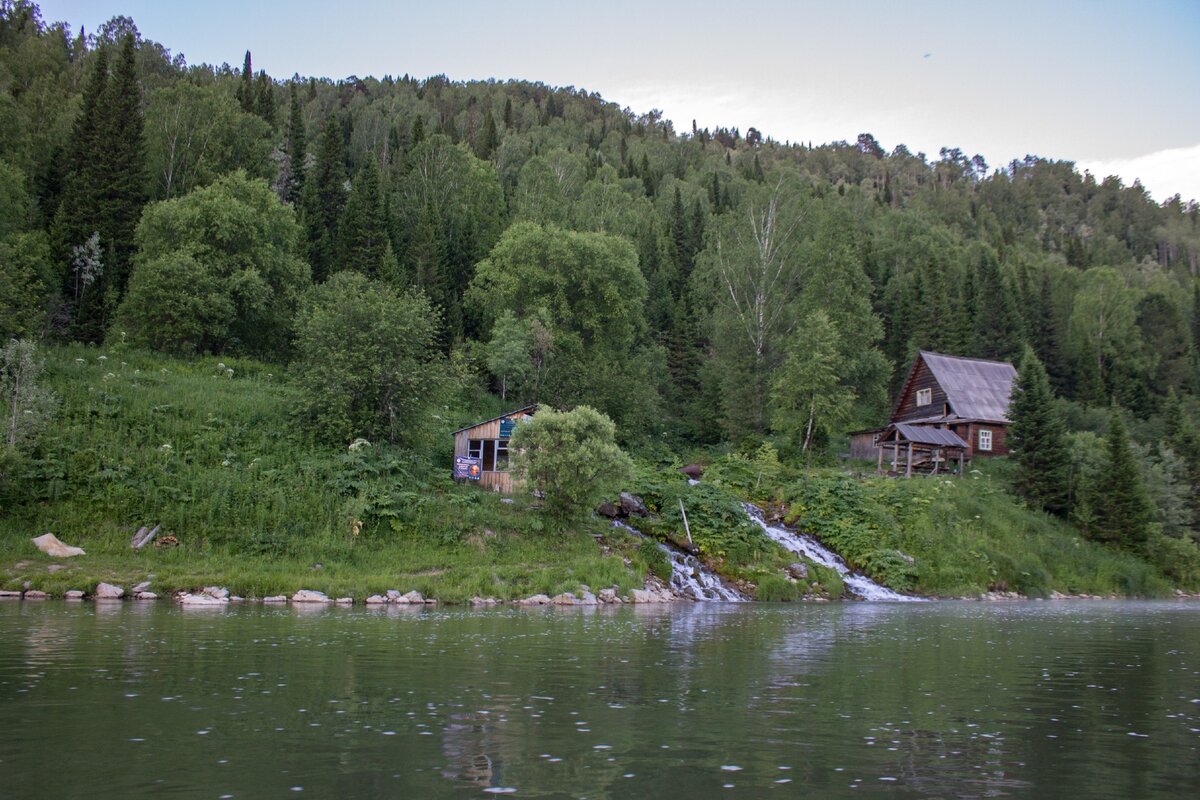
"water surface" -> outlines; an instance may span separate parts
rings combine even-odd
[[[61,602],[0,602],[0,780],[4,797],[483,797],[492,794],[563,798],[840,796],[945,797],[1192,797],[1200,781],[1200,604],[1115,602],[967,603],[790,605],[678,604],[674,607],[570,608],[498,611],[239,607],[189,610],[163,603],[68,604]]]

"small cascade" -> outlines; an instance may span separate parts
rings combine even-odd
[[[791,552],[801,555],[818,564],[837,571],[847,588],[854,594],[867,601],[916,602],[922,599],[901,594],[878,584],[865,576],[851,571],[839,555],[825,547],[812,536],[767,523],[761,510],[753,504],[745,503],[743,507],[750,518],[763,529],[767,536]]]
[[[748,599],[738,592],[726,586],[717,575],[707,568],[695,556],[657,541],[657,546],[667,555],[670,561],[672,572],[670,580],[670,588],[678,595],[699,601],[714,601],[741,602]],[[647,538],[640,531],[618,520],[614,520],[612,524],[642,538]]]

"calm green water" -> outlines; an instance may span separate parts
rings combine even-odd
[[[677,608],[505,610],[492,612],[238,607],[192,611],[161,603],[0,602],[0,793],[4,798],[135,797],[482,797],[487,792],[543,797],[819,797],[873,795],[911,797],[1195,797],[1200,778],[1200,603],[1077,603],[766,606],[683,605]]]

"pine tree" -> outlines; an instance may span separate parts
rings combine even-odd
[[[688,252],[686,262],[687,269],[682,278],[685,284],[689,281],[692,270],[694,268],[696,255],[702,250],[706,218],[703,206],[698,197],[693,204],[691,224],[688,233]]]
[[[245,54],[243,67],[241,72],[239,84],[234,95],[245,113],[254,113],[256,96],[254,89],[251,53],[248,49]]]
[[[503,122],[505,130],[511,130],[513,127],[513,109],[511,97],[506,97],[506,100],[503,115]]]
[[[1011,422],[1007,441],[1014,464],[1013,487],[1033,506],[1064,517],[1069,509],[1070,454],[1065,431],[1065,424],[1056,406],[1045,369],[1032,348],[1026,347],[1018,376],[1013,388],[1009,411]]]
[[[410,150],[415,148],[425,139],[424,122],[422,115],[418,114],[415,119],[412,128],[410,146]]]
[[[678,271],[680,275],[688,274],[691,270],[691,265],[689,257],[689,244],[690,237],[680,188],[677,184],[674,193],[671,215],[671,227],[670,231],[671,245]]]
[[[96,52],[92,71],[83,91],[80,111],[75,121],[67,148],[62,201],[54,222],[55,256],[59,264],[67,264],[72,250],[87,241],[98,229],[95,217],[100,190],[96,174],[101,151],[98,141],[98,119],[100,102],[108,82],[109,65],[107,48],[101,48]]]
[[[338,238],[338,270],[354,270],[373,278],[379,278],[384,271],[384,257],[388,247],[387,226],[381,197],[379,173],[373,162],[367,161],[359,170],[355,178],[340,222]]]
[[[286,180],[284,190],[284,199],[298,209],[303,193],[305,180],[306,154],[306,133],[297,86],[293,83],[290,93],[290,107],[286,145],[288,159]]]
[[[1109,428],[1104,438],[1107,460],[1089,492],[1089,507],[1092,517],[1085,531],[1089,538],[1118,545],[1131,550],[1137,549],[1147,541],[1154,513],[1143,485],[1139,465],[1133,452],[1120,410],[1114,405],[1109,422]]]
[[[643,181],[644,188],[645,192],[648,197],[655,197],[656,185],[647,154],[643,152],[639,168],[639,174]]]

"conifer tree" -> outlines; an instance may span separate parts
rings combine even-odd
[[[647,154],[643,152],[639,168],[639,176],[642,178],[645,192],[648,197],[653,197],[655,194],[656,186],[648,158]]]
[[[63,195],[54,223],[55,257],[62,265],[69,261],[71,251],[85,242],[98,230],[95,216],[100,190],[96,174],[101,153],[98,141],[98,126],[99,104],[108,82],[108,48],[101,48],[96,52],[91,74],[83,90],[80,112],[75,120],[67,148]]]
[[[290,108],[286,144],[288,160],[284,196],[285,201],[298,208],[303,194],[305,180],[306,152],[306,133],[297,86],[293,83],[290,93]]]
[[[276,118],[276,113],[273,82],[265,71],[259,73],[256,83],[255,93],[254,112],[274,129]]]
[[[305,192],[305,219],[309,249],[309,258],[314,282],[321,282],[337,270],[335,265],[337,229],[345,203],[345,173],[342,132],[335,115],[330,113],[323,127],[313,174],[306,179]]]
[[[386,221],[381,197],[379,173],[374,163],[368,160],[359,170],[354,180],[340,223],[338,239],[338,270],[355,270],[377,280],[385,270],[384,261],[388,243]]]
[[[243,111],[247,113],[254,113],[256,96],[254,89],[251,52],[247,50],[245,54],[243,67],[241,72],[239,84],[236,90],[235,95]]]
[[[486,114],[484,123],[478,136],[475,150],[478,157],[483,160],[488,161],[493,157],[498,143],[498,132],[490,109]]]
[[[410,150],[415,148],[425,139],[424,123],[423,116],[418,114],[415,119],[412,128],[410,146]]]
[[[1015,466],[1013,474],[1014,489],[1035,507],[1060,516],[1068,513],[1070,454],[1065,434],[1065,424],[1056,406],[1045,369],[1032,348],[1026,347],[1018,376],[1013,386],[1009,415],[1012,423],[1008,433],[1008,444]]]
[[[1104,439],[1106,460],[1089,493],[1089,506],[1092,517],[1085,530],[1089,538],[1118,545],[1131,550],[1141,547],[1149,537],[1153,513],[1119,408],[1114,406],[1110,416],[1109,427]]]
[[[506,100],[503,115],[503,123],[506,130],[511,130],[513,126],[513,109],[511,97],[506,97]]]
[[[974,326],[975,343],[974,350],[977,356],[990,359],[1011,359],[1020,351],[1021,341],[1019,318],[1008,285],[1001,274],[998,262],[990,250],[981,247],[978,253],[976,267],[978,280]]]

